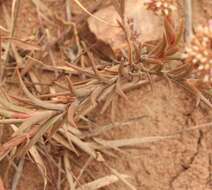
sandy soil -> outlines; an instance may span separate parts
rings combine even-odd
[[[176,139],[171,139],[155,143],[145,144],[133,150],[129,150],[129,159],[126,154],[119,157],[119,158],[108,161],[109,166],[116,168],[119,171],[133,176],[133,182],[138,189],[151,190],[155,189],[162,190],[170,189],[177,190],[183,190],[190,189],[194,190],[201,189],[211,189],[211,167],[210,163],[211,151],[211,129],[206,130],[197,130],[190,132],[183,132],[176,136]],[[203,108],[192,111],[191,108],[194,107],[194,103],[185,92],[177,87],[174,87],[172,93],[169,89],[164,81],[155,84],[154,88],[154,92],[143,89],[129,93],[129,103],[121,102],[117,109],[117,121],[125,121],[131,118],[146,116],[143,119],[123,128],[117,128],[106,135],[109,139],[120,138],[139,137],[139,138],[158,135],[171,135],[184,130],[190,126],[211,121],[211,114]],[[125,189],[120,183],[120,187],[115,185],[113,189]],[[101,117],[96,119],[101,123],[107,119]],[[96,172],[101,176],[102,170]]]
[[[172,89],[167,85],[167,81],[159,81],[154,84],[153,92],[148,86],[128,93],[129,102],[121,100],[116,110],[116,121],[121,122],[134,118],[143,116],[143,118],[123,127],[118,127],[102,135],[108,139],[117,139],[135,137],[139,138],[151,136],[176,135],[174,139],[169,139],[154,143],[146,143],[132,149],[126,149],[117,155],[117,158],[106,157],[106,164],[114,168],[121,173],[131,175],[131,182],[139,190],[212,190],[212,132],[210,128],[201,129],[189,131],[185,131],[187,128],[212,121],[212,112],[202,103],[199,108],[195,108],[195,99],[188,92],[173,84]],[[21,11],[19,17],[17,36],[23,38],[29,37],[38,24],[38,22],[33,4],[28,0],[23,0],[21,6]],[[43,189],[43,182],[38,170],[30,161],[26,161],[24,172],[19,185],[18,190],[39,190]],[[211,15],[210,8],[212,8],[212,4],[205,0],[194,0],[194,24],[196,25],[201,22],[205,22]],[[111,172],[101,163],[92,161],[87,170],[91,172],[94,177],[101,177]],[[100,115],[93,114],[92,119],[99,126],[110,123],[109,114]],[[58,14],[63,14],[62,8],[58,9],[64,1],[61,0],[56,3],[54,1],[48,0],[47,2],[52,9],[58,12]],[[129,190],[129,187],[120,182],[105,188],[105,190]],[[79,158],[79,163],[85,163],[88,158],[84,154]],[[81,180],[82,183],[88,181],[90,177],[84,176]],[[5,165],[0,166],[0,174],[4,174]],[[11,7],[11,1],[2,2],[8,7]],[[48,188],[50,190],[56,189],[53,182]],[[6,25],[1,17],[0,18],[0,24]],[[80,169],[74,168],[78,173]],[[6,181],[11,182],[10,177]],[[0,8],[0,17],[2,13]],[[53,171],[52,176],[55,176]]]

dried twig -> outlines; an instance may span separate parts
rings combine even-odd
[[[185,41],[188,43],[190,43],[193,32],[193,28],[192,15],[192,0],[184,0],[185,8],[184,7],[185,20],[186,24],[185,25]]]
[[[12,38],[14,36],[17,22],[18,15],[20,7],[20,1],[22,0],[13,0],[12,4],[11,17],[11,25],[9,26],[10,28],[10,38]],[[5,63],[7,63],[9,58],[9,54],[11,46],[11,43],[9,42],[6,50]],[[1,80],[0,78],[0,82],[4,76],[4,67],[2,63]]]
[[[21,160],[19,162],[15,175],[14,174],[12,185],[11,190],[16,190],[19,183],[20,179],[22,175],[24,165],[25,159],[26,158],[21,158]]]
[[[78,188],[76,189],[79,190],[97,190],[103,187],[107,186],[116,182],[120,180],[119,179],[116,175],[108,175],[110,176],[106,176],[93,181],[89,183],[85,184]],[[128,178],[128,176],[126,175],[121,175],[122,178]]]

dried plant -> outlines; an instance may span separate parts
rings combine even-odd
[[[73,41],[79,49],[73,59],[68,58],[67,53],[64,51],[63,42],[65,38],[61,41],[60,35],[53,44],[61,43],[61,53],[66,59],[66,66],[59,66],[55,64],[47,65],[35,57],[38,51],[43,57],[48,56],[51,58],[52,50],[47,49],[53,45],[47,40],[42,40],[46,34],[44,34],[38,39],[41,43],[37,46],[25,43],[11,36],[1,38],[2,41],[7,40],[17,48],[21,48],[29,51],[23,57],[17,53],[16,56],[22,61],[32,61],[38,63],[25,68],[21,64],[16,66],[14,74],[17,78],[19,86],[26,97],[20,97],[12,96],[2,92],[0,96],[0,124],[7,124],[13,131],[9,139],[0,146],[0,161],[9,157],[13,160],[19,159],[20,172],[22,170],[23,158],[29,155],[37,166],[42,175],[45,187],[49,179],[43,156],[48,157],[50,164],[54,163],[60,174],[66,178],[69,188],[74,189],[95,189],[103,187],[119,180],[125,183],[131,189],[135,189],[127,180],[128,176],[119,173],[110,167],[113,175],[109,175],[80,186],[78,181],[71,169],[72,164],[70,152],[78,156],[82,152],[86,153],[91,160],[104,161],[104,155],[116,156],[115,152],[124,153],[120,149],[123,147],[129,147],[140,144],[175,138],[175,136],[158,136],[141,138],[106,140],[98,136],[118,125],[122,127],[141,118],[137,118],[121,123],[115,121],[116,115],[116,108],[120,97],[128,102],[127,92],[145,85],[154,83],[155,80],[159,80],[163,77],[169,80],[185,86],[186,80],[190,78],[190,73],[194,66],[198,77],[207,82],[211,82],[211,45],[212,41],[211,28],[206,27],[201,27],[194,37],[191,43],[186,49],[186,64],[181,58],[181,53],[179,44],[183,30],[182,23],[178,29],[170,16],[176,8],[175,0],[150,0],[146,3],[147,9],[154,11],[158,15],[163,15],[164,30],[161,39],[142,44],[137,39],[139,34],[134,29],[133,24],[133,20],[125,17],[125,1],[119,0],[114,0],[113,4],[121,18],[118,24],[121,27],[125,34],[128,47],[122,51],[121,57],[117,57],[112,64],[105,64],[99,60],[91,50],[88,44],[84,43],[78,35],[78,27],[74,24],[70,24],[74,29],[72,38],[77,39]],[[59,74],[54,81],[46,86],[55,90],[52,86],[57,85],[67,90],[61,92],[57,92],[46,94],[40,94],[42,84],[34,80],[31,71],[33,67]],[[91,126],[92,122],[89,118],[90,113],[94,112],[98,108],[100,108],[100,113],[104,113],[110,109],[111,117],[113,124],[99,127],[100,126]],[[56,17],[41,0],[33,0],[39,16],[42,16],[41,23],[41,27],[45,26],[43,22],[52,20]],[[47,146],[53,149],[57,148],[63,151],[59,155],[60,164],[58,165],[56,160],[53,156],[49,156]],[[107,22],[93,15],[77,0],[74,1],[86,12],[94,17],[99,21],[108,24]],[[21,174],[17,172],[13,181],[15,187]],[[60,83],[56,80],[63,76],[68,84]],[[210,102],[202,96],[200,96],[201,100],[211,106]],[[85,123],[87,127],[82,130],[78,128],[81,123]],[[79,176],[86,170],[87,162]],[[60,179],[57,185],[61,188]],[[41,31],[46,31],[43,27]]]
[[[195,35],[192,38],[191,42],[186,48],[186,52],[184,56],[185,57],[187,62],[189,62],[193,65],[194,69],[193,73],[197,79],[201,80],[205,83],[212,85],[212,26],[199,26],[196,31]]]

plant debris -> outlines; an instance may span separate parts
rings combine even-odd
[[[35,8],[39,26],[29,39],[19,39],[16,35],[16,28],[20,11],[20,0],[12,0],[11,16],[4,16],[8,27],[0,26],[7,35],[0,35],[0,84],[0,129],[3,125],[3,132],[9,130],[9,135],[0,143],[0,162],[8,161],[8,172],[13,170],[13,162],[16,167],[11,186],[12,190],[16,190],[22,176],[25,160],[29,159],[36,165],[43,178],[43,188],[46,189],[51,182],[50,176],[55,175],[48,170],[48,165],[54,165],[58,170],[57,189],[88,190],[96,190],[117,182],[121,182],[129,189],[136,190],[137,188],[128,181],[130,177],[107,165],[106,160],[108,156],[116,158],[118,153],[125,154],[125,148],[132,148],[142,144],[155,143],[161,141],[172,140],[178,137],[178,133],[138,138],[106,139],[102,135],[118,127],[123,128],[127,125],[149,116],[133,118],[123,123],[116,121],[117,107],[120,100],[130,103],[127,92],[147,86],[151,86],[153,92],[156,81],[165,79],[170,86],[174,83],[196,96],[198,106],[201,102],[210,109],[212,108],[212,94],[211,90],[212,80],[212,50],[211,43],[212,39],[211,26],[200,27],[188,45],[182,40],[184,28],[183,21],[178,22],[173,17],[173,11],[177,11],[178,5],[174,0],[151,0],[145,3],[134,1],[139,5],[126,1],[116,0],[112,3],[104,5],[103,13],[93,13],[97,5],[88,10],[79,0],[73,0],[89,18],[86,24],[85,15],[77,15],[69,1],[65,1],[64,16],[58,15],[49,7],[45,1],[37,0],[32,1]],[[110,32],[105,36],[106,44],[110,44],[114,52],[114,56],[109,59],[105,59],[95,53],[89,41],[82,37],[87,23],[94,34],[100,26],[104,36],[109,27],[117,36],[114,42],[109,42],[111,39]],[[101,163],[110,171],[109,175],[81,184],[80,180],[93,160]],[[104,114],[110,112],[111,123],[103,126],[97,126],[90,116],[94,114]],[[78,160],[81,154],[90,157],[77,176],[74,170],[74,159]],[[18,93],[8,93],[6,85],[12,83],[18,88]],[[118,20],[114,16],[114,22],[101,17],[101,14],[117,14]],[[137,17],[139,11],[142,19],[151,16],[143,27]],[[155,35],[155,25],[160,25],[159,32]],[[4,190],[3,182],[0,177],[0,189]],[[142,27],[142,31],[137,31],[138,23]],[[5,15],[8,11],[2,2]],[[189,130],[200,129],[198,125]],[[55,151],[59,151],[57,155],[49,154]],[[210,128],[211,123],[202,125]],[[97,40],[101,42],[102,38],[97,36]],[[43,82],[46,76],[48,78],[47,82]],[[196,78],[200,83],[194,82]],[[152,11],[157,15],[152,15]]]

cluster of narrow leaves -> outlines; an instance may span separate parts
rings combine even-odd
[[[191,62],[194,66],[195,70],[194,71],[195,76],[196,74],[196,78],[201,80],[205,83],[207,83],[212,84],[212,26],[208,25],[209,26],[199,26],[196,31],[194,36],[192,37],[191,42],[186,48],[186,52],[185,57],[187,62]]]
[[[78,178],[72,173],[71,168],[75,163],[71,162],[72,155],[79,156],[81,152],[87,153],[91,160],[104,161],[104,155],[115,156],[117,152],[123,152],[119,149],[126,146],[132,146],[148,142],[154,142],[169,138],[173,138],[173,136],[108,140],[99,137],[102,133],[113,129],[116,125],[123,127],[141,118],[133,118],[132,120],[121,123],[116,122],[116,108],[120,97],[128,102],[127,92],[147,84],[152,84],[154,80],[160,80],[162,76],[169,80],[180,82],[189,76],[190,69],[189,64],[181,62],[177,67],[170,67],[173,61],[179,61],[179,43],[182,32],[182,25],[178,31],[170,16],[170,12],[175,9],[172,0],[150,1],[147,7],[159,14],[164,15],[164,32],[159,40],[148,42],[141,44],[135,40],[137,33],[133,31],[132,22],[127,22],[124,13],[125,6],[124,1],[117,0],[112,3],[122,19],[119,25],[124,31],[128,45],[127,49],[123,51],[122,57],[116,59],[111,63],[96,58],[94,53],[90,50],[89,46],[79,39],[75,26],[73,27],[75,31],[73,37],[76,41],[78,51],[76,56],[72,59],[67,56],[67,52],[63,52],[67,59],[66,66],[59,66],[55,64],[53,57],[53,51],[48,44],[44,44],[43,52],[51,57],[53,66],[45,65],[42,61],[30,56],[24,57],[25,61],[34,61],[41,66],[41,68],[63,76],[67,81],[66,91],[59,93],[39,95],[32,90],[40,91],[40,86],[36,79],[32,67],[28,71],[21,65],[22,57],[14,50],[19,47],[14,42],[18,43],[23,49],[27,49],[21,41],[13,40],[9,40],[13,48],[9,48],[8,51],[14,51],[16,61],[21,64],[15,71],[20,86],[25,95],[25,98],[10,96],[3,92],[0,98],[0,113],[1,117],[0,124],[8,125],[13,132],[9,140],[0,145],[0,160],[8,158],[12,161],[20,160],[18,166],[22,167],[22,159],[28,155],[35,163],[42,174],[45,187],[48,181],[47,169],[43,158],[47,155],[51,163],[55,165],[58,170],[59,175],[65,175],[70,189],[97,189],[120,180],[126,184],[131,189],[135,189],[126,180],[127,176],[121,174],[114,169],[110,168],[112,175],[107,176],[80,186],[78,183],[79,179],[85,172],[86,166],[82,169]],[[109,110],[111,114],[111,119],[114,123],[103,126],[96,126],[88,116],[98,108],[102,114]],[[40,17],[49,21],[54,18],[52,13],[40,0],[32,0]],[[58,158],[63,161],[60,166],[56,164],[57,160],[49,154],[47,147],[51,149],[62,147],[63,151]],[[34,85],[29,89],[27,77],[31,79]],[[18,101],[24,103],[24,107],[14,104]],[[81,124],[87,125],[82,130],[79,128]],[[81,6],[80,1],[75,1]],[[60,179],[59,185],[63,184]],[[86,58],[86,64],[83,62]],[[13,180],[17,180],[16,176]]]

